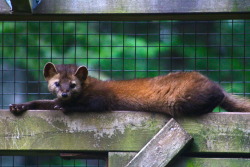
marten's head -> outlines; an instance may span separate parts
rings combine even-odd
[[[63,100],[69,100],[73,98],[73,97],[77,97],[80,93],[82,88],[82,85],[87,78],[88,74],[88,70],[85,66],[81,66],[79,67],[75,65],[70,64],[66,65],[53,65],[55,64],[49,62],[45,65],[44,70],[44,76],[46,80],[48,83],[48,88],[50,92],[56,95],[58,99]]]

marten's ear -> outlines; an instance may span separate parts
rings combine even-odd
[[[88,73],[88,71],[86,67],[84,66],[80,66],[76,71],[74,75],[80,80],[84,80],[83,81],[87,79]]]
[[[46,64],[44,68],[44,76],[46,80],[47,81],[51,79],[54,75],[58,74],[58,73],[54,64],[50,62]]]

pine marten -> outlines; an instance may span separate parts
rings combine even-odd
[[[77,67],[76,65],[55,65],[52,63],[47,63],[44,68],[44,76],[48,84],[49,91],[57,96],[57,98],[53,100],[38,100],[20,104],[10,104],[10,111],[16,113],[20,113],[27,110],[60,110],[64,112],[75,111],[82,111],[80,112],[91,111],[122,110],[139,111],[160,112],[168,114],[172,116],[187,115],[196,115],[211,112],[215,107],[220,106],[228,111],[235,112],[250,112],[250,102],[243,98],[226,93],[220,86],[203,75],[197,72],[179,72],[171,73],[167,75],[150,78],[115,81],[102,81],[92,77],[88,76],[88,69],[84,66]]]

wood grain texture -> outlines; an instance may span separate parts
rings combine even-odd
[[[49,150],[53,151],[60,150],[90,151],[125,150],[129,151],[140,150],[144,144],[148,142],[165,124],[167,120],[161,115],[148,113],[132,112],[116,112],[94,113],[75,113],[67,115],[64,114],[60,111],[29,111],[20,116],[15,116],[7,110],[0,112],[0,150],[6,150],[10,151],[21,150],[27,150],[31,151],[42,150]]]
[[[173,163],[169,164],[174,167],[249,167],[250,162],[250,158],[220,158],[219,156],[216,158],[199,158],[189,157],[185,157],[179,156]],[[126,165],[133,157],[133,156],[137,154],[134,152],[113,152],[109,153],[108,167],[122,167]]]
[[[194,142],[192,143],[192,147],[191,152],[218,153],[237,153],[239,152],[249,154],[250,152],[250,113],[234,113],[226,112],[224,113],[211,113],[197,117],[183,118],[177,119],[180,123],[189,134],[194,138]]]
[[[108,157],[108,167],[122,167],[126,166],[127,163],[131,161],[130,160],[138,153],[136,152],[109,152]]]
[[[172,160],[178,156],[183,149],[187,147],[187,145],[191,142],[192,138],[173,118],[146,144],[140,151],[126,166],[127,167],[145,167],[164,167],[168,165]]]
[[[207,158],[195,158],[183,157],[179,157],[172,165],[172,166],[177,167],[249,167],[250,165],[250,159],[244,158]]]
[[[187,1],[179,0],[172,1],[174,0],[123,0],[119,1],[115,0],[105,0],[107,1],[99,0],[94,1],[92,0],[87,0],[83,1],[79,0],[69,0],[65,1],[57,0],[51,1],[42,1],[40,5],[34,11],[34,13],[45,14],[97,14],[112,13],[114,14],[121,13],[131,14],[136,13],[141,14],[170,13],[197,13],[202,12],[206,13],[215,12],[217,13],[222,12],[250,12],[250,2],[247,0],[238,0],[234,1],[228,0],[219,0],[221,1],[213,0],[191,0]]]
[[[23,151],[27,150],[32,151],[39,151],[43,150],[56,151],[60,150],[71,151],[118,151],[128,151],[137,152],[163,127],[170,118],[165,115],[155,113],[120,111],[97,113],[75,113],[66,115],[58,111],[28,111],[20,116],[15,116],[7,110],[0,110],[0,150],[17,151],[15,150]],[[196,153],[231,153],[250,154],[250,113],[210,113],[203,116],[177,119],[177,122],[195,139],[189,152]]]
[[[120,21],[125,20],[170,20],[203,20],[226,19],[250,19],[250,2],[247,0],[236,0],[232,1],[228,0],[191,0],[187,1],[179,0],[171,1],[173,0],[133,0],[129,1],[125,0],[118,1],[108,0],[105,1],[99,0],[94,1],[90,0],[80,1],[82,0],[66,0],[68,1],[55,0],[51,1],[47,0],[43,0],[40,5],[30,12],[29,5],[25,5],[16,1],[12,1],[20,5],[15,7],[16,12],[11,12],[7,4],[3,1],[0,2],[0,20],[8,21],[13,20],[13,21],[20,20],[28,20],[35,21],[39,20],[44,21],[52,20],[56,21],[61,20],[67,21],[78,20],[84,21],[89,20],[93,21],[94,20]],[[21,0],[25,2],[29,0]],[[26,12],[23,15],[22,12]]]

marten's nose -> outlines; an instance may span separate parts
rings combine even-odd
[[[69,97],[68,96],[68,94],[66,93],[62,93],[62,97],[65,98]]]

